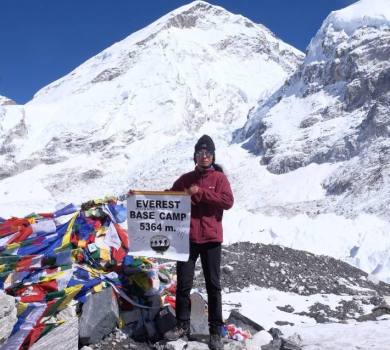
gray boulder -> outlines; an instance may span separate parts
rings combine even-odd
[[[105,336],[111,333],[115,328],[119,321],[119,310],[116,296],[111,287],[110,287],[100,292],[89,296],[82,310],[82,315],[80,319],[79,333],[80,343],[83,345],[94,344],[99,342]]]
[[[121,311],[120,315],[125,325],[138,322],[142,317],[141,309],[137,307],[136,307],[132,310]]]

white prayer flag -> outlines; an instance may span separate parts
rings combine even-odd
[[[33,233],[41,233],[39,232],[46,233],[52,233],[56,232],[56,226],[54,220],[50,219],[46,220],[42,220],[32,224],[31,225]]]

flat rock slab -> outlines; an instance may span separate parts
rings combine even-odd
[[[64,323],[51,331],[36,342],[31,348],[31,350],[78,350],[79,326],[79,321],[77,316],[73,318],[69,319]]]
[[[255,322],[246,317],[240,313],[236,310],[232,310],[230,314],[228,319],[226,320],[226,324],[233,324],[237,327],[241,327],[243,330],[248,331],[253,335],[263,330],[264,330],[264,328]]]
[[[208,335],[209,333],[208,321],[207,304],[203,297],[198,293],[193,293],[190,295],[191,301],[191,311],[190,320],[191,320],[190,324],[191,334],[197,334]]]
[[[4,293],[0,290],[0,344],[4,343],[5,341],[10,335],[15,324],[17,320],[17,311],[15,303],[15,298]]]

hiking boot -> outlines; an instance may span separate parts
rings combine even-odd
[[[210,350],[223,350],[224,348],[224,346],[220,335],[218,334],[210,334],[209,344],[208,345]]]
[[[181,338],[187,337],[186,338],[188,339],[190,336],[190,330],[188,327],[184,327],[179,325],[176,325],[174,328],[164,333],[164,338],[169,341],[175,341]]]

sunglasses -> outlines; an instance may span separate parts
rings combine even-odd
[[[209,158],[214,155],[213,154],[213,153],[206,150],[202,150],[198,151],[195,153],[196,157],[201,157],[205,156],[205,157]]]

